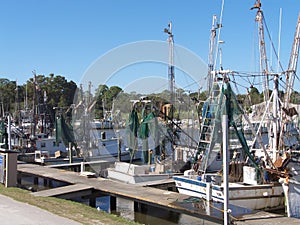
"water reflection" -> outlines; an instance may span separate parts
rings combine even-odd
[[[66,186],[69,184],[61,181],[60,181],[48,179],[47,178],[35,177],[31,175],[21,174],[23,175],[18,175],[18,187],[29,190],[34,192],[39,191],[45,190],[53,188],[61,187]]]
[[[110,205],[110,196],[106,196],[104,197],[100,197],[96,199],[96,205],[97,209],[105,211],[131,220],[137,222],[144,224],[151,225],[156,225],[160,224],[173,225],[177,224],[182,225],[199,225],[204,224],[210,225],[219,224],[217,223],[211,222],[203,219],[183,214],[178,213],[164,209],[152,206],[134,202],[124,199],[118,199],[116,202],[116,210],[110,211],[111,206]]]

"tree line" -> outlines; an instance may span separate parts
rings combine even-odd
[[[122,88],[115,86],[108,87],[107,85],[101,84],[96,88],[95,93],[89,93],[89,91],[84,91],[81,86],[78,87],[76,83],[72,81],[67,81],[64,76],[51,74],[47,76],[41,74],[27,80],[25,84],[20,85],[15,81],[11,81],[5,78],[0,78],[0,115],[3,116],[7,113],[13,115],[16,121],[23,116],[19,113],[22,111],[29,111],[33,109],[35,104],[36,113],[51,115],[50,116],[53,120],[58,109],[69,112],[69,116],[71,116],[72,106],[74,103],[74,95],[77,99],[86,101],[85,107],[89,107],[93,103],[93,108],[96,119],[102,119],[107,111],[111,110],[115,107],[122,112],[129,112],[132,105],[129,101],[140,98],[144,95],[135,92],[127,93],[123,92]],[[200,111],[202,103],[207,99],[207,95],[206,91],[200,92],[188,92],[182,89],[177,89],[175,94],[176,98],[176,107],[175,118],[180,119],[180,115],[185,114],[189,111],[192,106],[198,104]],[[247,94],[237,94],[238,100],[247,111],[251,107],[249,106],[263,102],[263,93],[253,86]],[[166,90],[159,93],[154,93],[147,95],[147,98],[152,101],[157,108],[165,104],[169,104],[170,95],[170,91]],[[291,96],[291,102],[295,104],[300,104],[300,93],[294,91]],[[282,100],[285,94],[280,90],[279,96]],[[270,94],[273,92],[270,89]]]

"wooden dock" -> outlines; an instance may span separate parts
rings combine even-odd
[[[94,188],[91,186],[90,186],[83,184],[77,183],[79,184],[74,184],[61,187],[55,188],[50,189],[36,192],[34,192],[31,194],[35,196],[46,197],[57,197],[67,199],[71,199],[79,195],[85,196],[87,195],[91,195]]]
[[[88,178],[83,176],[79,176],[79,173],[31,164],[20,164],[18,167],[18,172],[22,174],[30,175],[47,179],[51,179],[60,181],[71,184],[67,186],[38,192],[35,192],[34,195],[39,196],[60,196],[67,198],[71,196],[75,193],[89,194],[94,190],[110,196],[132,200],[132,201],[149,205],[200,218],[218,223],[223,223],[223,203],[210,202],[200,199],[196,199],[189,196],[173,192],[150,187],[146,187],[133,184],[127,184],[102,178]],[[236,225],[255,225],[262,224],[266,225],[270,224],[274,225],[283,223],[291,225],[300,224],[300,220],[260,211],[255,211],[230,205],[230,209],[232,210],[231,217]]]

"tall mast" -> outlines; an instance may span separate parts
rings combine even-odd
[[[295,33],[294,38],[294,40],[291,53],[289,62],[288,69],[286,73],[286,85],[285,106],[287,109],[290,100],[290,96],[292,92],[294,84],[294,80],[296,75],[297,65],[299,52],[300,38],[300,13],[299,15]]]
[[[36,131],[36,73],[34,70],[33,72],[34,77],[33,82],[33,119],[32,132],[32,136],[35,137]]]
[[[172,23],[171,21],[168,25],[168,28],[166,28],[165,27],[164,32],[168,34],[169,52],[169,56],[168,75],[169,83],[170,99],[170,103],[171,107],[170,110],[171,116],[170,114],[171,122],[172,129],[173,127],[174,111],[174,95],[175,83],[174,64],[174,43],[172,29]]]
[[[294,81],[296,74],[298,60],[300,41],[300,15],[299,13],[294,38],[294,40],[291,53],[289,62],[288,69],[286,72],[286,86],[284,103],[284,107],[288,112],[289,106],[290,97],[293,91]],[[282,146],[283,142],[283,138],[284,126],[287,121],[289,116],[293,116],[291,115],[287,115],[286,111],[285,113],[282,114],[283,119],[282,120],[280,134],[280,143]]]
[[[26,82],[25,91],[25,98],[24,105],[25,111],[27,114],[28,106],[28,94],[27,96],[28,93],[27,92],[28,82]]]
[[[209,46],[208,63],[208,73],[207,78],[208,78],[207,82],[208,92],[209,95],[212,89],[212,85],[214,81],[214,74],[212,74],[212,73],[214,69],[214,61],[215,61],[214,57],[215,53],[216,35],[216,31],[218,27],[217,20],[217,16],[215,15],[213,15],[212,26],[210,36]]]
[[[280,130],[279,125],[280,127],[279,120],[279,113],[278,115],[279,109],[279,100],[278,95],[279,85],[278,74],[275,74],[274,77],[274,81],[273,100],[273,117],[272,122],[273,130],[272,145],[273,153],[273,157],[274,161],[277,157],[276,154],[278,148],[279,142]]]
[[[264,35],[264,27],[263,20],[264,22],[264,17],[263,13],[261,9],[261,4],[260,0],[257,0],[256,3],[251,9],[258,9],[257,14],[256,12],[256,17],[255,19],[258,24],[259,45],[260,57],[260,70],[261,72],[264,76],[263,84],[264,94],[264,100],[266,103],[269,99],[269,75],[267,59],[266,53],[266,49]]]
[[[92,85],[90,80],[88,83],[88,89],[87,104],[88,108],[91,102],[91,87]]]
[[[19,95],[19,90],[17,80],[16,81],[16,93],[15,102],[16,100],[15,105],[15,112],[17,119],[17,123],[20,124],[21,114],[20,108]]]

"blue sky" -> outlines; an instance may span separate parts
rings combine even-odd
[[[1,30],[0,41],[0,77],[15,80],[22,84],[31,77],[33,69],[39,74],[47,75],[51,73],[64,76],[68,79],[80,84],[85,73],[95,60],[121,45],[134,42],[149,40],[166,41],[167,37],[163,30],[171,20],[173,24],[173,30],[175,43],[188,49],[207,62],[209,35],[213,13],[219,16],[221,7],[221,0],[211,0],[205,1],[193,0],[187,1],[155,0],[151,1],[133,0],[124,1],[118,0],[105,1],[101,0],[47,0],[5,1],[1,0],[0,26]],[[221,35],[221,39],[225,41],[223,45],[223,67],[238,71],[255,71],[256,59],[253,52],[257,47],[254,42],[255,26],[255,11],[249,10],[255,2],[254,0],[225,0],[223,16],[223,27]],[[262,0],[262,6],[268,27],[277,47],[278,41],[279,11],[282,7],[281,59],[282,65],[286,69],[290,55],[300,4],[299,0]],[[149,75],[150,65],[143,69],[124,69],[124,74],[108,84],[125,87],[140,75]],[[157,70],[153,68],[152,74],[168,77],[166,65],[159,65]],[[270,45],[266,47],[269,55]],[[271,64],[276,65],[274,57]],[[183,81],[189,82],[187,78],[182,78]]]

